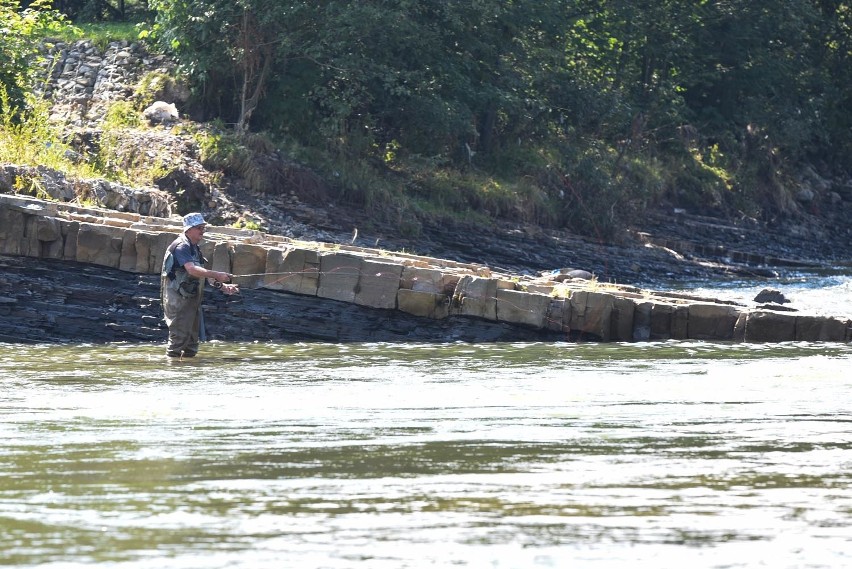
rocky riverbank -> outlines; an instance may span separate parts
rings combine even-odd
[[[615,240],[595,239],[560,230],[497,221],[486,226],[446,221],[424,221],[417,237],[403,237],[398,229],[388,224],[378,224],[366,214],[337,205],[323,208],[304,206],[294,209],[254,214],[274,229],[273,233],[292,237],[405,251],[463,262],[483,264],[508,273],[534,275],[565,268],[581,269],[593,273],[599,281],[646,286],[666,280],[753,277],[771,280],[788,272],[852,265],[852,222],[846,223],[852,216],[848,214],[829,220],[814,217],[783,222],[773,225],[755,220],[713,218],[660,209],[645,216],[640,224],[625,228]],[[240,201],[248,211],[263,212],[265,207],[261,199],[253,196],[240,196]]]
[[[159,276],[129,273],[114,269],[65,261],[0,255],[0,343],[83,343],[142,342],[165,343],[167,335],[160,303]],[[428,320],[398,311],[377,310],[327,299],[287,294],[261,289],[244,288],[239,296],[228,297],[211,290],[205,296],[204,317],[207,340],[297,342],[317,341],[338,342],[422,342],[552,341],[566,338],[563,334],[542,330],[527,330],[501,323],[455,317],[439,320]]]
[[[257,154],[254,171],[274,181],[265,191],[250,191],[244,179],[205,168],[194,130],[205,126],[193,123],[190,128],[172,114],[147,113],[154,126],[110,132],[118,160],[138,166],[147,164],[161,172],[151,187],[132,189],[154,195],[154,202],[147,205],[152,215],[168,215],[161,207],[163,199],[194,205],[222,225],[250,221],[272,234],[304,239],[406,251],[465,262],[481,263],[515,274],[532,274],[569,267],[590,271],[601,281],[644,285],[665,279],[738,276],[771,277],[789,268],[852,263],[852,181],[824,180],[809,169],[802,176],[796,193],[802,215],[769,223],[734,215],[711,219],[664,207],[645,215],[611,239],[581,237],[570,232],[497,221],[485,226],[444,219],[398,219],[396,223],[377,220],[367,212],[330,202],[324,182],[313,173],[273,151]],[[88,41],[72,43],[52,42],[46,52],[44,95],[52,103],[52,121],[62,126],[82,157],[101,142],[104,119],[113,103],[152,97],[174,106],[178,117],[186,116],[187,89],[172,79],[174,66],[166,57],[148,53],[142,45],[114,41],[103,52]],[[148,214],[127,205],[128,199],[112,193],[103,198],[91,190],[80,197],[103,207]],[[0,192],[11,187],[0,179]]]
[[[311,173],[272,152],[261,157],[280,182],[274,191],[252,191],[237,177],[218,178],[202,164],[197,142],[171,121],[148,128],[123,130],[112,140],[136,165],[150,159],[163,172],[152,187],[132,187],[96,180],[71,180],[49,169],[4,165],[0,171],[0,193],[16,193],[21,179],[36,181],[41,191],[59,202],[81,202],[116,211],[163,217],[173,214],[180,195],[223,225],[251,220],[270,234],[308,241],[402,252],[488,267],[492,272],[529,278],[566,269],[589,271],[598,282],[647,287],[664,280],[753,276],[768,283],[785,271],[814,270],[832,266],[852,267],[852,192],[804,192],[814,211],[794,218],[767,223],[740,217],[708,218],[665,207],[648,214],[610,240],[582,237],[568,231],[497,221],[485,225],[439,219],[379,221],[365,211],[323,199],[322,182]],[[163,341],[157,277],[50,259],[31,251],[30,257],[0,256],[0,341],[55,341],[70,342]],[[535,329],[454,316],[434,321],[396,311],[378,310],[328,299],[247,288],[238,300],[208,294],[205,311],[210,337],[233,340],[434,341],[550,340],[571,338],[571,332]],[[161,58],[149,59],[140,47],[115,43],[103,54],[83,43],[55,48],[56,60],[46,94],[54,100],[54,119],[66,127],[81,157],[102,138],[100,122],[111,100],[132,97],[141,72],[169,69]],[[158,96],[179,103],[182,91],[173,86],[159,90]],[[831,204],[829,210],[817,211],[818,204]]]
[[[780,294],[749,302],[733,302],[696,295],[601,282],[584,270],[552,271],[542,276],[525,275],[483,265],[377,248],[299,240],[247,230],[209,225],[201,247],[213,270],[230,272],[246,294],[232,299],[214,294],[202,312],[224,339],[262,341],[321,340],[334,341],[463,341],[572,340],[627,342],[670,339],[761,342],[807,341],[848,342],[852,337],[852,321],[847,317],[789,310]],[[182,229],[180,219],[139,215],[23,197],[0,195],[0,256],[4,270],[0,282],[0,334],[6,341],[151,341],[163,336],[157,280],[166,247]]]

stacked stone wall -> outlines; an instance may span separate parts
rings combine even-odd
[[[146,73],[159,73],[167,77],[174,71],[174,63],[164,55],[149,53],[142,44],[123,41],[110,42],[103,51],[89,40],[70,42],[47,40],[43,50],[41,94],[52,102],[52,122],[73,128],[90,128],[101,123],[110,105],[117,101],[132,100],[137,93],[141,77]],[[152,94],[168,100],[185,99],[188,95],[185,89],[170,83],[167,87],[175,92]]]
[[[545,279],[494,274],[486,267],[372,249],[296,241],[252,231],[210,227],[201,248],[211,267],[234,274],[236,282],[246,288],[264,288],[383,310],[399,311],[426,319],[473,318],[522,328],[564,333],[567,337],[595,341],[700,340],[762,342],[810,341],[829,342],[850,342],[852,323],[846,319],[767,310],[753,310],[739,305],[683,295],[667,295],[587,281],[549,282]],[[98,210],[16,196],[0,196],[0,254],[70,261],[144,274],[159,274],[166,247],[182,229],[180,220]]]

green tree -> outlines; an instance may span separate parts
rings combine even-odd
[[[819,146],[811,149],[812,155],[831,164],[845,166],[847,175],[852,169],[849,158],[852,153],[852,117],[848,109],[852,108],[852,3],[842,0],[820,0],[816,4],[820,14],[817,47],[813,61],[815,69],[812,96],[820,105],[820,130],[822,136],[814,137]]]
[[[246,130],[256,109],[262,101],[273,69],[280,77],[286,74],[288,59],[295,54],[301,57],[307,56],[300,38],[315,31],[306,12],[315,14],[320,4],[301,2],[280,2],[273,0],[150,0],[149,7],[157,11],[157,20],[154,30],[155,35],[164,46],[171,51],[196,83],[198,97],[208,112],[232,122],[242,131]]]
[[[563,201],[564,218],[609,218],[611,228],[643,204],[690,187],[696,207],[719,202],[730,186],[744,191],[803,160],[826,155],[839,164],[850,147],[850,15],[847,0],[781,0],[771,3],[742,0],[682,2],[675,0],[445,0],[364,0],[359,2],[246,0],[152,0],[149,5],[159,12],[156,31],[196,79],[203,108],[244,130],[254,125],[357,158],[431,157],[434,164],[452,164],[533,180]]]
[[[65,27],[70,26],[63,16],[50,8],[51,0],[35,0],[25,9],[21,9],[19,0],[0,0],[0,86],[8,98],[8,103],[12,109],[19,109],[24,105],[26,96],[32,89],[35,73],[38,68],[35,64],[44,37],[53,32],[60,32]]]

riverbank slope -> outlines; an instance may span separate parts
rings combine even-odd
[[[669,339],[760,342],[809,341],[848,342],[852,333],[849,317],[801,311],[784,305],[783,298],[739,302],[680,292],[668,292],[600,281],[588,271],[565,268],[535,276],[483,265],[378,248],[300,240],[252,231],[209,225],[201,248],[212,269],[230,273],[246,293],[235,299],[214,295],[203,314],[218,322],[224,340],[418,341],[573,340],[626,342]],[[0,279],[0,315],[6,341],[154,341],[166,334],[159,316],[158,276],[166,247],[182,229],[180,219],[114,211],[16,196],[0,196],[0,253],[5,275]],[[658,245],[642,247],[652,252],[664,249]]]

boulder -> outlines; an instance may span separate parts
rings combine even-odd
[[[759,303],[765,303],[783,304],[791,302],[779,290],[766,288],[758,293],[754,298],[753,301]]]
[[[167,125],[175,123],[179,120],[179,114],[176,107],[173,103],[167,103],[163,101],[156,101],[143,111],[143,117],[152,125]]]

